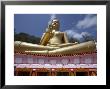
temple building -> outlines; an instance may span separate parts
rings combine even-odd
[[[51,22],[46,29],[46,32],[44,33],[43,34],[39,44],[34,44],[25,42],[17,41],[14,42],[14,75],[17,76],[97,76],[97,50],[95,41],[89,41],[81,43],[76,42],[72,43],[69,43],[68,37],[65,32],[60,32],[59,29],[60,23],[58,19],[56,18],[54,18]]]

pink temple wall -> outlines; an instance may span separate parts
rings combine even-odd
[[[65,56],[61,57],[50,57],[40,56],[26,55],[15,54],[14,63],[15,64],[65,64],[63,65],[72,64],[97,64],[97,54],[95,53],[91,54],[84,55],[74,56],[67,56],[63,57]]]

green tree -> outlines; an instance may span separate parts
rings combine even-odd
[[[32,36],[26,33],[21,33],[13,35],[16,37],[14,37],[15,39],[13,40],[17,41],[21,41],[31,43],[38,44],[40,41],[40,37],[38,37]]]

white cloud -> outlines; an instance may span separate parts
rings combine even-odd
[[[71,29],[72,30],[68,30],[64,31],[66,32],[69,39],[72,38],[74,38],[80,41],[82,41],[83,37],[80,33],[76,32],[75,31]]]
[[[83,38],[81,34],[77,33],[73,36],[73,37],[79,40],[81,40]]]
[[[85,40],[84,36],[85,37],[91,37],[93,36],[89,33],[85,31],[82,30],[89,28],[93,26],[96,26],[97,22],[97,16],[95,15],[86,15],[84,19],[77,22],[77,23],[74,27],[70,29],[65,31],[66,32],[69,39],[71,38],[75,39],[74,38],[78,40],[80,42],[86,41]],[[78,31],[80,28],[82,31],[80,34]]]
[[[80,29],[84,29],[89,28],[96,25],[97,23],[97,16],[91,15],[86,15],[86,17],[82,20],[78,21],[78,23],[76,25],[77,28]]]
[[[84,40],[84,36],[89,36],[87,37],[91,36],[91,34],[87,32],[83,32],[79,33],[72,29],[64,31],[66,32],[69,39],[71,38],[75,38],[76,39],[80,42],[83,42]]]
[[[67,30],[65,31],[70,39],[71,38],[74,37],[72,36],[76,34],[77,33],[73,30]]]
[[[82,32],[81,35],[84,36],[91,36],[91,34],[87,32]]]

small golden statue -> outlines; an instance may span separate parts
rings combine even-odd
[[[94,41],[90,41],[82,43],[74,42],[76,43],[69,43],[67,35],[65,32],[60,32],[59,29],[60,24],[58,19],[56,17],[55,20],[54,18],[48,26],[48,29],[47,27],[45,34],[44,32],[41,38],[40,43],[41,44],[35,44],[18,41],[15,41],[14,44],[15,48],[15,52],[33,53],[34,54],[68,54],[83,53],[96,51],[96,45]]]

